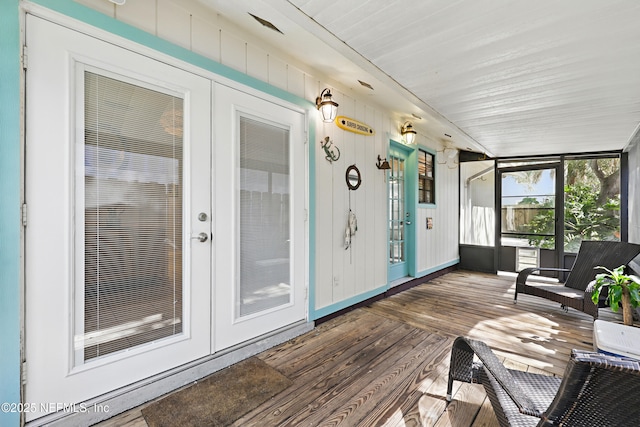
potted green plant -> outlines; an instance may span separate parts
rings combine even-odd
[[[623,311],[623,323],[630,326],[633,324],[633,315],[632,308],[636,308],[640,303],[640,277],[633,275],[624,275],[625,266],[622,265],[612,270],[601,266],[595,267],[606,271],[606,273],[597,274],[593,287],[592,294],[592,300],[594,304],[598,304],[601,291],[603,287],[608,286],[608,292],[607,299],[612,310],[617,312],[621,304]]]

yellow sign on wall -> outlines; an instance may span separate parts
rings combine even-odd
[[[372,128],[365,124],[356,120],[343,116],[338,116],[335,120],[336,125],[341,128],[345,130],[359,134],[371,136],[375,134],[375,132]]]

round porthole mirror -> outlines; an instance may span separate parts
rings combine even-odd
[[[355,164],[349,166],[346,171],[346,179],[347,185],[350,190],[354,190],[358,189],[361,184],[361,177],[360,173],[358,169]]]

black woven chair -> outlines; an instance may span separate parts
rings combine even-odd
[[[560,303],[565,310],[570,307],[586,313],[592,315],[595,320],[598,316],[598,308],[605,306],[606,292],[602,293],[601,304],[595,305],[591,300],[591,291],[588,286],[595,278],[595,274],[603,272],[594,270],[598,266],[603,266],[612,269],[628,263],[640,253],[640,245],[625,242],[605,241],[583,241],[573,265],[572,269],[556,268],[525,268],[517,275],[514,302],[516,304],[519,293],[537,296]],[[533,273],[542,271],[553,272],[568,272],[569,274],[565,282],[560,284],[535,282],[527,282],[527,278]]]
[[[454,342],[452,349],[447,395],[447,402],[451,401],[453,381],[474,382],[481,383],[485,389],[501,427],[516,426],[570,426],[626,427],[640,424],[640,361],[632,359],[585,351],[573,350],[563,378],[554,377],[508,369],[501,363],[493,352],[484,342],[458,336]]]

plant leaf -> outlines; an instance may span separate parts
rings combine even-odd
[[[610,274],[613,275],[613,272],[607,268],[603,266],[598,266],[594,268],[597,269],[601,269],[606,271]],[[603,274],[605,273],[600,273]]]

